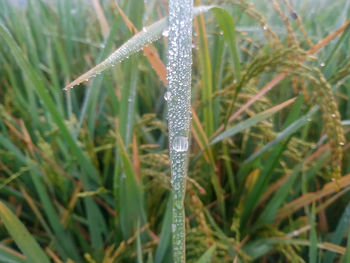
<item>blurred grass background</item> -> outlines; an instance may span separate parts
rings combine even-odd
[[[150,49],[151,54],[162,60],[152,61],[146,51],[140,52],[100,75],[67,92],[63,91],[64,86],[105,58],[134,34],[131,23],[139,30],[167,15],[167,1],[158,0],[106,1],[61,0],[57,1],[32,0],[24,1],[0,0],[0,196],[1,200],[0,211],[0,262],[172,262],[171,253],[170,177],[167,138],[164,67],[166,60],[166,38],[159,39]],[[350,0],[294,1],[221,1],[195,1],[195,5],[216,3],[225,8],[232,17],[223,15],[219,20],[210,11],[194,20],[192,103],[192,133],[186,203],[187,245],[187,262],[350,262],[350,246],[348,242],[350,214],[349,196],[350,172],[348,143],[343,141],[342,179],[332,181],[332,162],[340,129],[332,120],[333,111],[325,111],[332,101],[321,92],[329,86],[337,103],[346,138],[350,121],[350,89],[349,20]],[[316,47],[313,57],[303,61],[307,51]],[[333,129],[335,134],[328,141],[326,133]],[[331,40],[326,37],[342,28]],[[266,86],[276,75],[279,81]],[[250,101],[251,107],[243,106]]]

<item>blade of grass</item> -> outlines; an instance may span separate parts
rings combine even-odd
[[[212,262],[213,254],[215,252],[216,246],[215,245],[211,246],[195,263],[205,263]]]
[[[167,203],[166,209],[162,222],[162,227],[161,229],[159,242],[155,253],[155,257],[154,262],[157,263],[161,263],[165,261],[171,259],[165,259],[171,247],[171,232],[172,226],[171,221],[172,217],[171,212],[172,214],[172,208],[171,203],[172,205],[172,200],[170,197]]]
[[[100,0],[93,0],[92,2],[94,6],[98,20],[102,33],[102,34],[105,40],[107,38],[110,31],[110,28],[106,18],[103,10],[99,1]]]
[[[186,181],[188,165],[188,150],[190,130],[191,85],[192,67],[192,34],[193,4],[193,0],[170,0],[168,5],[169,9],[169,27],[168,50],[167,79],[167,91],[171,95],[167,101],[168,105],[169,154],[170,155],[171,181],[173,202],[172,207],[172,225],[174,228],[172,235],[173,259],[175,263],[186,263],[186,244],[185,213],[184,204],[186,188]]]
[[[256,101],[266,93],[272,89],[286,77],[289,75],[286,73],[279,73],[279,74],[275,76],[272,80],[265,85],[263,89],[260,91],[253,97],[249,100],[235,113],[229,118],[228,123],[228,124],[234,120],[235,119],[248,108]],[[308,50],[308,54],[311,55],[316,53],[329,43],[331,41],[344,31],[345,31],[350,24],[350,21],[348,21],[336,31],[334,33],[330,34],[311,48]],[[221,131],[225,128],[225,125],[221,125],[217,131],[215,132],[213,136],[215,136]]]
[[[340,189],[348,187],[350,184],[350,175],[348,174],[349,175],[344,175],[340,180],[339,178],[339,182],[331,182],[327,184],[320,190],[316,192],[310,192],[298,198],[287,204],[278,210],[277,217],[278,220],[280,220],[291,214],[301,208],[313,202],[338,191],[337,186],[338,183]]]
[[[213,82],[212,77],[212,73],[210,57],[209,52],[207,36],[204,19],[204,17],[201,13],[195,20],[195,26],[199,39],[199,47],[198,52],[200,64],[201,80],[201,100],[204,106],[203,109],[203,116],[204,126],[207,136],[211,136],[214,130],[213,115],[213,107],[212,103],[213,89],[212,84]]]
[[[330,240],[332,244],[340,245],[343,240],[345,235],[346,235],[346,232],[350,233],[349,229],[350,217],[349,218],[350,212],[350,203],[348,203],[348,204],[344,210],[342,215],[337,225],[336,229],[332,235]],[[334,261],[336,254],[329,251],[328,251],[324,257],[322,262],[325,263],[330,262],[334,262]],[[350,250],[349,245],[350,240],[348,238],[346,256],[343,258],[349,257],[350,260],[350,258],[349,254]],[[345,260],[345,262],[350,262],[350,261]]]
[[[0,245],[0,260],[7,263],[26,263],[26,257],[19,253],[3,245]]]
[[[285,149],[287,144],[288,144],[288,140],[281,144],[274,147],[270,155],[266,159],[263,166],[258,178],[251,191],[247,197],[244,206],[242,214],[240,223],[243,230],[247,231],[248,220],[251,216],[254,209],[258,203],[259,199],[266,188],[272,176],[274,170],[279,163],[279,159]]]
[[[309,255],[309,262],[312,263],[316,263],[317,261],[317,236],[316,232],[315,213],[315,206],[313,202],[312,207],[309,217],[310,227],[311,225],[309,240],[310,244]]]
[[[270,117],[277,112],[286,107],[295,101],[295,97],[291,99],[286,101],[261,113],[258,114],[234,126],[229,128],[215,137],[211,142],[210,145],[213,145],[221,141],[233,136],[238,133],[248,128],[253,126],[262,121]]]
[[[160,38],[163,31],[168,25],[167,18],[162,19],[147,27],[146,27],[140,32],[136,34],[114,52],[106,59],[99,64],[80,76],[72,82],[65,86],[64,90],[67,90],[99,74],[103,71],[114,66],[118,63],[129,57],[131,55],[141,50],[146,45],[151,43]],[[194,10],[194,14],[199,14],[208,11],[211,7],[202,6],[198,7]]]
[[[345,263],[350,262],[350,231],[348,231],[347,242],[346,252],[344,257],[342,261],[342,263]]]
[[[9,47],[12,54],[15,58],[17,63],[32,85],[45,106],[48,110],[51,116],[61,133],[62,138],[66,141],[73,153],[76,157],[84,172],[80,173],[85,189],[89,190],[91,186],[91,182],[96,182],[98,178],[98,174],[95,168],[73,138],[65,123],[64,122],[62,117],[56,108],[49,94],[47,93],[43,83],[29,63],[10,34],[1,22],[0,24],[0,35]],[[96,226],[96,222],[90,220],[89,230],[94,234],[91,237],[95,246],[99,248],[102,244],[102,234]],[[89,216],[97,213],[97,206],[92,214],[90,210],[97,205],[90,200],[86,199],[85,198]]]
[[[0,216],[2,221],[13,238],[18,246],[27,258],[26,262],[33,262],[50,263],[50,261],[44,252],[38,244],[33,237],[24,226],[4,203],[0,202]]]
[[[61,223],[47,192],[43,183],[41,179],[40,172],[31,170],[31,177],[35,186],[46,215],[55,234],[57,238],[58,244],[62,246],[62,248],[58,247],[59,251],[65,254],[61,255],[65,258],[68,256],[77,261],[80,262],[82,261],[78,253],[77,247],[64,229]]]
[[[228,45],[231,55],[233,62],[235,75],[235,79],[237,82],[240,80],[241,72],[240,60],[237,45],[236,38],[235,25],[233,19],[229,13],[224,9],[217,8],[213,8],[212,12],[213,12],[218,22],[220,27],[223,31],[224,38]]]
[[[130,238],[132,231],[136,226],[137,221],[138,219],[143,226],[146,221],[146,217],[142,197],[142,192],[136,179],[132,164],[125,149],[123,141],[118,132],[116,136],[118,147],[119,152],[121,156],[124,176],[119,176],[118,194],[119,198],[119,207],[120,211],[119,215],[123,233],[125,238]]]
[[[285,129],[275,137],[276,138],[264,146],[257,152],[250,156],[245,162],[249,162],[253,161],[264,153],[283,140],[288,138],[289,137],[299,129],[305,125],[311,117],[311,116],[317,112],[318,108],[317,106],[314,106],[308,113],[294,122]]]

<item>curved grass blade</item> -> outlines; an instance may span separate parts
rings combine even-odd
[[[0,217],[12,237],[20,249],[25,255],[27,258],[27,262],[32,262],[51,263],[45,253],[25,227],[11,210],[4,204],[0,201]]]
[[[114,52],[106,59],[96,66],[80,76],[72,82],[65,87],[64,90],[67,90],[99,74],[103,71],[114,66],[127,58],[141,50],[145,46],[153,42],[160,38],[164,29],[168,26],[168,21],[167,17],[166,17],[149,26],[142,29],[143,30],[135,35]],[[193,14],[196,15],[208,11],[215,6],[201,6],[194,8]]]

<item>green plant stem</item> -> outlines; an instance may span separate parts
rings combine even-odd
[[[175,263],[180,263],[185,262],[185,219],[184,202],[187,171],[188,148],[190,125],[190,109],[191,87],[192,42],[192,26],[193,0],[169,0],[169,30],[168,53],[167,79],[168,83],[168,112],[169,138],[171,166],[171,181],[173,192],[172,223],[172,230],[173,258]]]

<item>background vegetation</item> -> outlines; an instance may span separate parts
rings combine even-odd
[[[61,90],[71,81],[101,61],[138,31],[167,15],[167,2],[162,0],[102,1],[63,0],[59,1],[29,0],[20,6],[9,0],[0,0],[0,218],[0,262],[171,262],[171,236],[170,181],[165,94],[166,30],[163,38],[104,73],[66,92]],[[349,191],[350,180],[347,135],[350,122],[350,101],[349,19],[350,0],[296,1],[239,1],[195,1],[195,5],[218,4],[228,11],[231,16],[214,16],[214,11],[197,17],[194,21],[192,84],[192,137],[190,145],[189,173],[185,203],[187,235],[186,257],[189,262],[350,262],[349,225],[350,216]]]

